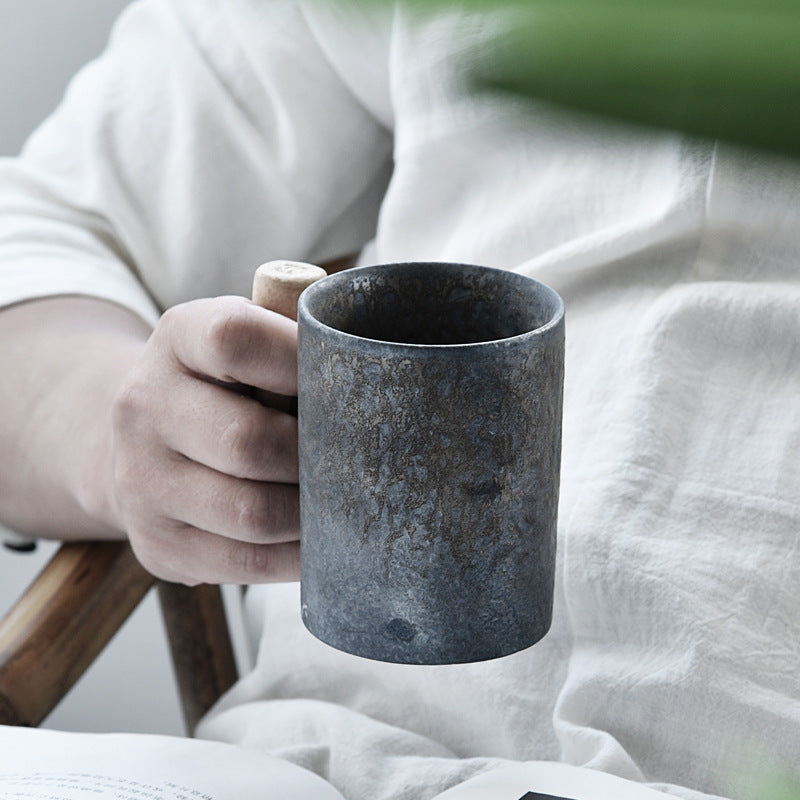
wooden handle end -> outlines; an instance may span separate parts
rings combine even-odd
[[[327,275],[325,269],[312,264],[282,260],[268,262],[258,267],[254,276],[252,299],[256,304],[296,320],[297,316],[297,301],[303,290],[312,283]]]

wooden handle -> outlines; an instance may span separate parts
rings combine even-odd
[[[297,305],[301,292],[314,282],[327,275],[326,271],[318,266],[301,262],[285,261],[272,261],[261,265],[256,271],[254,277],[252,297],[253,302],[262,307],[279,313],[296,321],[297,317]],[[254,395],[262,404],[297,416],[297,399],[274,393],[261,389],[256,389]]]
[[[261,265],[256,271],[254,277],[252,298],[253,302],[262,307],[279,313],[296,321],[297,317],[297,304],[302,291],[317,280],[327,275],[326,271],[318,266],[301,262],[285,261],[272,261]]]

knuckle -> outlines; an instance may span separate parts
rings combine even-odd
[[[259,459],[263,452],[265,435],[262,429],[253,417],[245,414],[239,414],[233,421],[226,425],[220,436],[220,444],[231,468],[235,470],[243,470],[248,471],[258,465]]]
[[[112,401],[112,419],[115,430],[129,430],[137,427],[141,420],[147,417],[152,405],[151,393],[146,384],[135,380],[128,380],[120,387]]]
[[[262,541],[269,538],[276,526],[275,508],[269,497],[269,493],[265,491],[254,491],[249,485],[246,490],[239,492],[234,499],[234,513],[238,530]]]
[[[253,328],[245,301],[237,302],[236,298],[226,298],[224,302],[220,302],[209,316],[205,332],[205,340],[208,350],[219,366],[221,374],[247,361],[253,343]]]

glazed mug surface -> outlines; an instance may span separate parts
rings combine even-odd
[[[417,262],[356,268],[321,279],[303,292],[298,305],[299,414],[302,614],[305,625],[318,639],[347,652],[379,660],[419,664],[459,663],[497,658],[528,647],[546,635],[552,615],[560,457],[564,350],[564,306],[555,291],[521,274],[475,265]]]

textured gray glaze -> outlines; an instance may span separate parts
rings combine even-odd
[[[519,274],[468,265],[414,263],[354,269],[323,279],[302,293],[299,305],[299,390],[302,602],[304,623],[316,637],[342,650],[374,659],[417,664],[453,663],[484,660],[513,653],[538,641],[549,629],[552,607],[560,455],[564,338],[563,303],[553,291]]]

